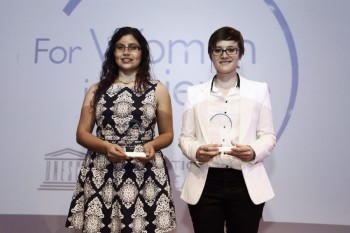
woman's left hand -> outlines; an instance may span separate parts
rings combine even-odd
[[[233,156],[245,162],[249,162],[255,159],[255,151],[248,145],[235,144],[235,146],[229,152],[225,152],[225,154]]]
[[[144,163],[146,163],[153,159],[155,155],[155,151],[153,145],[150,143],[146,143],[143,148],[144,148],[144,151],[146,155],[146,157],[137,157],[138,160]]]

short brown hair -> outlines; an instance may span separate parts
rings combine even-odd
[[[218,29],[212,34],[209,40],[208,45],[208,53],[211,60],[212,56],[212,51],[216,46],[216,45],[219,41],[226,40],[232,40],[238,43],[239,51],[239,58],[241,58],[244,54],[244,41],[241,32],[231,27],[226,26]]]

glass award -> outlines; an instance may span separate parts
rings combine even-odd
[[[231,151],[232,146],[230,138],[230,134],[232,127],[232,121],[230,117],[223,113],[219,113],[214,115],[210,118],[210,125],[209,123],[210,131],[210,137],[211,143],[216,144],[222,144],[222,146],[218,148],[221,153]]]

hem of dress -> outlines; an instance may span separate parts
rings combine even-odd
[[[166,230],[167,231],[161,231],[158,233],[164,233],[169,232],[175,229],[176,229],[176,224],[175,226],[171,228]]]
[[[79,230],[83,232],[84,232],[83,229],[83,228],[76,227],[71,225],[67,226],[65,226],[66,228],[75,230]],[[175,229],[176,229],[177,226],[176,225],[164,231],[160,231],[159,233],[166,233],[171,231]]]
[[[69,225],[70,226],[65,226],[66,228],[75,230],[79,230],[83,232],[83,228],[80,228],[75,226]]]

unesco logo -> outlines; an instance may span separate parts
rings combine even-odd
[[[45,174],[45,178],[43,182],[37,190],[72,190],[74,189],[85,154],[71,149],[64,149],[62,150],[56,151],[45,155],[46,169]]]

